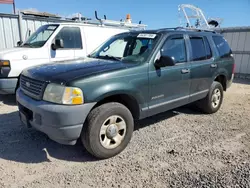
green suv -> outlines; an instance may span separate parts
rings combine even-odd
[[[214,113],[219,110],[223,99],[223,93],[232,83],[234,72],[234,60],[231,50],[223,36],[211,31],[177,29],[166,29],[137,31],[119,34],[111,38],[86,58],[59,62],[34,67],[24,70],[20,78],[20,85],[16,95],[22,122],[28,127],[33,127],[47,134],[50,138],[58,143],[72,145],[80,138],[87,151],[98,158],[108,158],[116,155],[125,149],[131,139],[134,128],[134,119],[141,119],[184,105],[194,102],[198,107],[206,113]]]

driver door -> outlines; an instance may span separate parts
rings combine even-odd
[[[149,115],[152,115],[187,104],[189,99],[190,79],[190,66],[188,62],[188,57],[186,40],[183,34],[176,35],[172,35],[167,38],[162,47],[159,54],[172,57],[175,61],[175,66],[169,66],[158,68],[155,67],[153,63],[150,64],[149,73],[149,87],[150,91],[149,106]]]
[[[76,40],[79,38],[79,34],[81,36],[80,28],[78,27],[63,27],[56,36],[53,42],[55,42],[55,39],[62,39],[64,44],[63,48],[59,48],[55,50],[54,51],[51,47],[50,50],[50,57],[51,61],[60,61],[74,59],[75,57],[75,49],[77,49],[83,46],[76,46],[83,43],[80,42]]]

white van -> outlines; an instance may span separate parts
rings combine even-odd
[[[0,94],[14,94],[17,86],[18,78],[23,69],[34,66],[46,63],[71,59],[75,59],[85,57],[96,48],[113,35],[123,32],[129,31],[133,27],[127,27],[124,25],[112,26],[103,24],[94,24],[77,22],[79,23],[63,23],[43,25],[24,42],[20,46],[13,48],[0,51]],[[136,26],[136,24],[132,25],[129,26]]]

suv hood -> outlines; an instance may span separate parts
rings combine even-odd
[[[39,50],[39,48],[35,48],[21,47],[15,47],[17,48],[12,48],[1,50],[0,51],[0,60],[10,60],[8,61],[17,60],[21,60],[25,58],[31,58],[32,55],[33,57],[35,53],[37,56],[37,53],[33,52]]]
[[[37,80],[41,80],[47,82],[51,82],[60,84],[64,84],[75,79],[79,78],[83,78],[99,74],[116,70],[123,69],[134,66],[138,65],[137,64],[131,63],[124,63],[120,61],[116,61],[97,59],[86,58],[84,59],[78,60],[62,61],[43,65],[37,66],[30,68],[24,70],[22,74],[23,75]]]

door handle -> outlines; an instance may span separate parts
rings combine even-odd
[[[190,69],[182,69],[181,72],[183,74],[185,74],[190,73]]]
[[[211,64],[210,67],[213,68],[217,68],[217,64]]]

